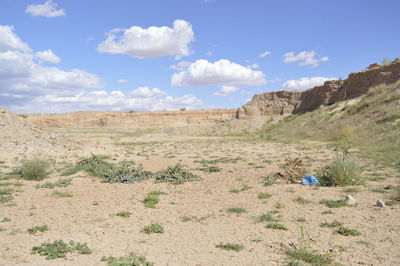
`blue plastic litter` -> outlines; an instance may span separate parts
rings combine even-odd
[[[317,178],[312,175],[308,175],[304,178],[303,178],[301,183],[304,185],[310,185],[315,187],[318,183],[319,182]]]

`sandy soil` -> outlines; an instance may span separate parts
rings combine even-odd
[[[343,199],[348,193],[344,192],[345,188],[320,188],[316,189],[298,184],[275,184],[271,186],[263,186],[262,178],[280,170],[286,158],[301,157],[310,171],[328,163],[337,153],[320,143],[292,145],[269,142],[263,142],[237,137],[218,137],[151,135],[138,136],[123,133],[62,130],[54,133],[59,138],[72,138],[81,144],[80,149],[57,155],[57,167],[77,161],[80,156],[88,156],[91,152],[111,156],[110,162],[133,160],[143,164],[146,170],[155,171],[180,162],[192,169],[200,166],[195,160],[239,156],[244,159],[234,163],[219,164],[223,172],[209,173],[192,170],[202,176],[203,180],[177,185],[163,183],[155,184],[152,179],[136,184],[104,184],[82,172],[75,174],[71,185],[65,188],[37,189],[34,185],[57,181],[62,178],[56,170],[50,178],[40,182],[18,181],[24,185],[15,188],[13,204],[9,206],[0,206],[0,221],[8,217],[10,222],[0,222],[0,265],[107,265],[99,260],[104,256],[124,256],[131,252],[144,256],[156,265],[284,265],[289,261],[283,249],[304,246],[320,253],[331,253],[335,262],[345,265],[400,265],[400,204],[381,208],[374,206],[377,199],[390,200],[391,190],[375,190],[390,185],[398,185],[398,173],[388,169],[374,169],[373,165],[365,164],[363,176],[367,177],[380,175],[386,179],[379,181],[369,181],[364,185],[358,186],[359,192],[351,193],[357,201],[356,206],[330,209],[319,202],[323,199]],[[59,240],[85,242],[94,251],[89,256],[71,252],[65,259],[47,260],[42,256],[30,254],[32,247],[47,241]],[[265,228],[266,223],[256,223],[255,217],[276,210],[281,223],[287,227],[286,231]],[[335,220],[343,222],[346,227],[358,230],[362,235],[356,237],[333,234],[334,229],[319,226],[323,222],[331,222]],[[161,200],[154,209],[144,207],[142,201],[147,193],[156,189],[167,193],[159,196]],[[162,234],[145,234],[141,231],[143,227],[154,222],[161,224],[166,231]],[[215,247],[222,242],[240,243],[246,247],[238,252],[225,250]],[[32,235],[27,233],[28,227],[48,225],[49,231]],[[228,213],[226,208],[243,207],[247,212],[239,214]],[[54,191],[70,192],[72,197],[58,198],[53,195]],[[4,174],[13,166],[13,161],[8,161],[0,166]],[[129,211],[133,214],[128,218],[122,218],[114,215],[120,211]],[[259,200],[257,196],[261,192],[273,194],[271,198]],[[312,203],[302,204],[294,200],[300,196]],[[229,192],[249,185],[247,190],[237,193]],[[332,210],[332,214],[322,214],[328,210]],[[13,182],[17,180],[7,180],[0,183]]]

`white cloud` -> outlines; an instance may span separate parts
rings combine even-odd
[[[182,61],[178,63],[170,66],[170,69],[181,71],[186,70],[191,64],[191,62],[186,61]]]
[[[57,4],[52,1],[53,0],[48,0],[43,4],[32,4],[27,6],[25,12],[34,16],[53,17],[64,16],[66,15],[63,9],[57,9]]]
[[[237,91],[238,90],[240,90],[236,87],[230,86],[222,86],[218,91],[214,92],[214,94],[212,95],[219,96],[226,96]]]
[[[118,54],[126,54],[138,58],[172,56],[178,58],[190,55],[189,45],[194,39],[194,35],[191,24],[183,20],[175,20],[173,24],[173,28],[165,27],[167,26],[159,27],[153,26],[146,29],[136,26],[134,26],[128,29],[114,29],[108,32],[106,40],[99,44],[97,48],[98,51],[103,53]]]
[[[260,68],[260,65],[256,63],[253,63],[253,64],[246,66],[252,69],[256,69]]]
[[[294,90],[303,90],[317,86],[322,85],[325,81],[332,80],[336,80],[336,78],[330,77],[320,77],[316,76],[318,77],[304,77],[299,79],[293,80],[289,80],[284,83],[283,83],[282,87],[287,89]]]
[[[166,92],[161,90],[157,88],[150,89],[149,87],[140,87],[136,89],[130,92],[129,91],[129,96],[137,98],[156,98],[161,97],[166,95]]]
[[[49,49],[47,50],[35,53],[35,57],[40,60],[39,61],[40,63],[47,62],[54,63],[52,64],[57,64],[61,62],[61,59],[56,55],[55,55],[51,49]]]
[[[14,34],[13,29],[14,31],[14,27],[5,25],[6,26],[0,25],[0,52],[13,51],[19,51],[30,52],[31,50],[29,46],[26,43],[22,42],[18,36]]]
[[[271,54],[271,52],[270,51],[266,51],[258,55],[259,58],[263,58]]]
[[[260,71],[255,71],[248,67],[243,66],[224,59],[212,63],[202,59],[203,60],[198,60],[190,65],[187,70],[178,73],[174,73],[171,80],[171,85],[176,86],[193,86],[216,85],[234,86],[241,87],[262,85],[266,83],[264,74]]]
[[[128,80],[124,79],[121,79],[117,80],[117,82],[122,84],[123,83],[128,83]]]
[[[289,53],[284,54],[284,63],[300,62],[299,63],[300,66],[311,65],[315,67],[319,66],[320,62],[324,62],[329,60],[329,58],[325,56],[326,57],[319,58],[321,59],[316,58],[316,53],[313,51],[308,52],[306,51],[302,51],[296,55],[292,52],[287,52]]]

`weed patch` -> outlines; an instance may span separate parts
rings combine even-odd
[[[141,231],[147,234],[152,234],[156,233],[161,234],[159,233],[164,233],[164,230],[162,226],[157,223],[153,223],[149,225],[144,227]]]
[[[277,223],[270,223],[266,225],[266,228],[278,230],[288,230],[284,225]]]
[[[320,201],[321,204],[325,204],[327,207],[332,208],[337,208],[341,207],[350,206],[343,200],[327,200],[325,199]]]
[[[28,160],[22,161],[21,166],[17,167],[14,169],[12,174],[21,178],[27,180],[39,181],[44,179],[47,178],[50,173],[49,169],[51,165],[50,161],[49,160],[39,159],[31,159],[33,160]]]
[[[60,258],[65,258],[67,253],[71,253],[75,251],[76,251],[80,254],[91,254],[92,252],[90,248],[88,247],[86,243],[76,243],[73,241],[68,242],[70,243],[65,243],[65,242],[61,240],[57,240],[51,243],[43,243],[39,246],[36,246],[32,248],[32,250],[31,254],[38,254],[42,256],[46,256],[47,261],[48,260]]]
[[[217,248],[224,249],[230,251],[234,251],[238,252],[244,249],[245,248],[242,244],[232,243],[223,243],[221,242],[220,244],[216,245]]]
[[[260,192],[257,196],[258,199],[267,199],[272,197],[272,194],[266,193],[261,192],[261,194]]]
[[[58,187],[66,187],[70,185],[71,185],[72,179],[70,178],[66,178],[68,179],[61,179],[53,183],[48,182],[42,185],[37,185],[35,186],[37,189],[44,188],[52,189]]]
[[[294,199],[294,201],[299,203],[300,204],[304,205],[312,203],[313,202],[307,199],[301,198],[303,197],[298,196],[298,197]]]
[[[44,226],[35,226],[31,228],[27,229],[27,232],[30,234],[37,234],[39,232],[44,232],[49,230],[48,226],[46,225],[42,225]]]
[[[289,258],[302,261],[306,263],[309,263],[313,265],[330,265],[332,262],[332,258],[330,254],[320,254],[314,251],[310,251],[304,248],[300,248],[302,249],[287,249],[285,253]]]
[[[321,227],[325,227],[332,228],[339,227],[343,225],[343,223],[335,220],[336,221],[330,222],[332,223],[325,222],[320,224]]]
[[[345,236],[357,236],[361,235],[361,233],[354,229],[344,228],[346,227],[341,227],[335,231],[335,233]]]
[[[108,266],[153,266],[154,264],[148,261],[147,260],[144,256],[138,256],[134,253],[130,253],[126,256],[122,257],[117,257],[107,256],[109,257],[103,256],[100,260],[106,262]]]
[[[246,211],[246,209],[242,207],[231,207],[233,208],[229,208],[228,207],[227,212],[232,213],[240,214],[241,213],[245,213]]]
[[[117,213],[114,215],[124,218],[129,218],[132,214],[131,212],[127,211],[122,211]]]
[[[181,184],[187,182],[201,179],[201,177],[186,170],[182,165],[178,163],[174,166],[169,167],[165,170],[159,171],[156,175],[155,181],[156,183],[167,182],[175,184]]]
[[[54,196],[58,198],[73,197],[73,194],[68,192],[55,191],[51,194]]]

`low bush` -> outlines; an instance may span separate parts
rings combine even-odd
[[[23,179],[28,180],[39,181],[44,179],[47,178],[50,173],[49,169],[50,169],[51,164],[49,160],[40,159],[36,158],[36,159],[27,160],[23,161],[22,162],[20,166],[14,169],[13,174]]]
[[[344,186],[355,185],[360,184],[361,181],[360,170],[353,161],[349,159],[344,155],[341,155],[336,157],[334,161],[330,164],[319,170],[317,176],[319,180],[321,186]]]
[[[57,240],[51,243],[43,243],[39,246],[36,246],[32,248],[32,250],[31,254],[38,254],[42,256],[46,256],[47,261],[48,260],[60,258],[65,258],[67,253],[71,253],[77,250],[79,254],[91,254],[92,252],[90,248],[88,247],[86,243],[76,243],[73,241],[68,242],[70,243],[65,243],[65,242],[61,240]]]
[[[149,225],[144,227],[141,231],[147,234],[162,233],[164,233],[164,230],[162,226],[157,223],[153,223]]]

